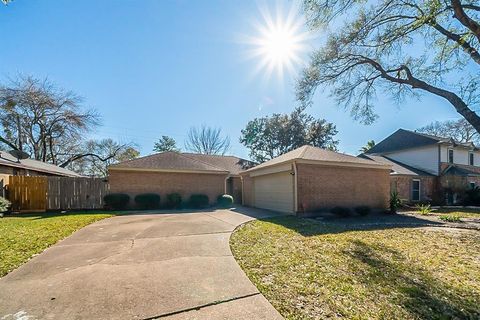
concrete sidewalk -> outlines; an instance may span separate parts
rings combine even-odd
[[[233,230],[239,225],[252,219],[275,215],[270,212],[241,208],[236,212],[225,210],[191,213],[134,215],[120,216],[103,220],[86,227],[52,247],[0,280],[0,319],[177,319],[283,319],[280,315],[257,290],[237,264],[230,251],[229,238]]]

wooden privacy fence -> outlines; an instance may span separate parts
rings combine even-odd
[[[12,204],[12,210],[17,211],[45,211],[47,207],[46,205],[47,183],[46,177],[36,176],[9,176],[9,184],[7,185],[8,197]]]
[[[12,204],[12,209],[16,211],[35,211],[58,210],[70,210],[99,209],[103,208],[103,197],[108,193],[108,186],[107,182],[100,178],[74,177],[50,177],[18,176],[9,176],[8,197]]]

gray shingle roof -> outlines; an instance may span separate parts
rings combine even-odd
[[[249,170],[254,170],[271,166],[295,160],[306,160],[322,162],[327,162],[348,164],[357,165],[359,164],[384,166],[384,164],[380,164],[374,161],[332,151],[311,146],[305,145],[301,147],[270,160],[263,163]]]
[[[377,144],[372,148],[365,153],[370,154],[380,154],[406,149],[438,144],[441,143],[450,143],[467,147],[474,147],[473,143],[461,143],[454,140],[450,138],[438,137],[431,135],[421,133],[407,130],[403,129],[400,129],[395,132]]]
[[[7,152],[0,152],[0,166],[5,166],[23,169],[35,171],[53,175],[64,176],[77,177],[82,176],[75,172],[52,164],[42,162],[37,160],[31,159],[24,159],[18,160]]]
[[[432,176],[432,174],[407,165],[389,158],[384,156],[380,156],[367,154],[362,154],[358,156],[362,158],[370,159],[379,163],[391,165],[392,167],[391,175],[401,175],[422,176]]]
[[[119,169],[123,168],[128,169],[151,169],[166,170],[195,171],[202,171],[234,174],[235,175],[251,167],[253,163],[247,160],[232,156],[207,155],[190,153],[164,152],[143,157],[119,163],[108,167],[111,169]]]

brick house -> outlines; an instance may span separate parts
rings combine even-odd
[[[373,208],[387,209],[390,189],[389,180],[390,165],[308,146],[304,146],[295,150],[256,166],[251,162],[234,156],[220,156],[170,152],[156,154],[120,163],[109,167],[109,177],[110,191],[116,193],[127,193],[132,197],[141,193],[159,193],[164,200],[167,194],[175,192],[181,194],[184,199],[195,193],[207,194],[211,203],[216,201],[217,196],[225,193],[233,195],[236,202],[249,206],[290,213],[303,213],[340,206],[353,207],[361,205],[367,205]]]
[[[113,165],[109,167],[109,176],[110,192],[115,193],[126,193],[132,197],[141,193],[156,193],[161,195],[163,202],[166,195],[172,193],[180,193],[183,199],[187,199],[193,194],[206,194],[209,198],[210,202],[214,203],[219,195],[227,193],[233,196],[236,202],[242,202],[242,187],[239,173],[255,164],[247,160],[232,156],[206,155],[201,154],[170,152],[165,152],[139,158]]]
[[[375,209],[386,209],[388,205],[390,191],[389,176],[391,165],[377,162],[310,146],[304,146],[254,167],[241,173],[244,191],[243,203],[249,206],[302,215],[311,212],[327,210],[338,205],[351,208],[362,205],[369,206]]]
[[[438,137],[407,130],[400,129],[376,145],[366,153],[359,156],[382,163],[392,164],[392,172],[390,173],[391,189],[397,191],[402,199],[411,203],[427,201],[439,204],[456,204],[460,199],[461,194],[468,188],[480,185],[480,151],[471,143],[461,143],[449,138]]]

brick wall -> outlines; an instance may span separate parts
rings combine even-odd
[[[226,175],[218,174],[180,173],[154,172],[143,172],[129,171],[111,170],[109,174],[110,193],[126,193],[130,195],[132,200],[135,195],[142,193],[156,193],[160,194],[162,203],[166,200],[166,195],[175,192],[181,194],[184,200],[188,200],[191,194],[199,193],[206,194],[209,198],[211,203],[214,203],[219,195],[224,193]]]
[[[324,166],[305,164],[297,164],[298,194],[298,203],[300,212],[306,212],[331,208],[335,206],[353,207],[361,205],[367,205],[373,208],[384,209],[388,207],[389,196],[390,192],[390,181],[389,170],[381,169]]]
[[[412,202],[412,180],[416,179],[420,180],[420,201],[430,201],[438,196],[437,191],[438,178],[434,176],[421,176],[417,177],[407,176],[391,176],[391,191],[397,190],[400,198],[408,202]]]

